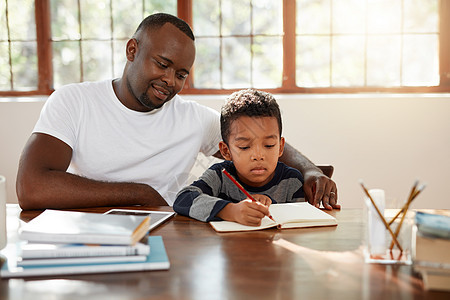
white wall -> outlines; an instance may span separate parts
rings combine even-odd
[[[282,109],[284,127],[283,134],[289,143],[301,151],[314,162],[334,165],[335,171],[333,178],[338,185],[339,199],[343,207],[361,207],[363,194],[357,180],[362,179],[368,188],[382,188],[386,190],[387,197],[402,200],[406,199],[416,178],[428,185],[415,201],[413,208],[450,208],[447,185],[450,177],[446,171],[450,169],[450,94],[432,95],[395,95],[371,94],[369,95],[275,95]],[[20,153],[39,115],[43,102],[30,99],[12,102],[8,99],[0,98],[0,174],[7,176],[8,202],[15,203],[17,199],[15,193],[15,180]],[[192,99],[219,110],[226,96],[191,96],[186,94],[185,98]],[[195,168],[193,173],[199,175],[211,160],[204,157]]]

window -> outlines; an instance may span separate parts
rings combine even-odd
[[[277,93],[382,92],[450,92],[450,1],[436,0],[225,0],[60,0],[22,1],[0,0],[0,95],[26,95],[49,94],[56,88],[67,83],[103,79],[120,76],[125,62],[124,46],[141,20],[150,13],[165,12],[177,15],[192,25],[196,37],[197,57],[183,93],[228,93],[239,88],[254,87]]]
[[[167,12],[176,15],[176,0],[169,1],[165,0],[155,1],[129,0],[125,1],[115,0],[56,0],[50,1],[51,29],[51,36],[53,52],[53,81],[55,87],[76,81],[94,81],[100,78],[104,79],[121,76],[125,62],[124,50],[126,43],[144,17],[154,12]]]
[[[297,85],[307,87],[348,87],[357,86],[361,87],[376,86],[394,87],[407,86],[439,86],[439,33],[438,0],[406,1],[381,0],[377,1],[345,0],[336,1],[322,0],[319,7],[316,1],[297,1],[296,47],[297,69],[296,75]]]
[[[193,7],[193,27],[196,38],[197,55],[198,59],[195,65],[195,87],[199,89],[205,88],[228,89],[248,87],[265,88],[273,88],[280,87],[282,83],[283,43],[283,9],[281,1],[262,0],[256,1],[243,0],[239,1],[228,0],[210,1],[208,6],[205,1],[195,1]]]
[[[38,69],[36,27],[33,0],[24,0],[22,1],[0,1],[0,37],[0,91],[11,90],[17,90],[21,91],[28,90],[34,90],[37,86],[37,75]]]

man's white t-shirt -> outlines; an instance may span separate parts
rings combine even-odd
[[[169,205],[173,204],[177,192],[188,183],[187,180],[199,152],[209,156],[217,152],[220,135],[219,112],[192,101],[185,101],[178,95],[158,109],[146,113],[130,110],[121,103],[113,91],[112,80],[101,81],[67,85],[55,91],[46,102],[33,132],[43,133],[56,137],[71,147],[73,151],[71,163],[67,171],[85,177],[102,181],[111,181],[145,183],[151,186],[159,192]]]

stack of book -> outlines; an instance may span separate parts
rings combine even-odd
[[[416,212],[415,225],[413,229],[413,257],[414,269],[421,273],[423,280],[425,289],[430,290],[443,290],[450,291],[450,216],[442,214],[421,212]]]
[[[70,211],[46,210],[21,228],[19,234],[20,240],[12,251],[3,253],[5,261],[0,270],[0,276],[5,278],[35,276],[75,274],[153,270],[168,269],[170,265],[161,236],[148,236],[150,225],[150,216],[101,214]]]

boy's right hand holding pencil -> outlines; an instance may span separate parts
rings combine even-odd
[[[248,199],[241,201],[237,203],[231,203],[225,206],[217,215],[219,217],[224,220],[237,222],[244,225],[253,226],[257,226],[261,225],[261,220],[266,216],[270,215],[269,211],[269,207],[272,202],[270,198],[264,195],[255,194],[251,197],[255,200]]]

